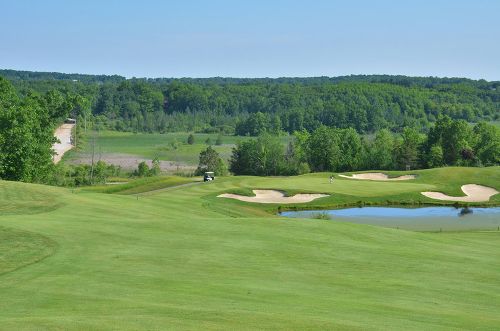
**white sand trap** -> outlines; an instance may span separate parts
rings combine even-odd
[[[449,196],[443,193],[439,192],[421,192],[421,194],[432,199],[452,201],[469,202],[480,202],[489,201],[490,197],[495,195],[499,193],[498,191],[492,188],[480,185],[474,184],[468,184],[460,187],[466,196],[460,197]]]
[[[217,196],[219,197],[236,199],[241,201],[259,203],[282,203],[286,204],[291,203],[304,203],[312,201],[316,199],[329,196],[324,194],[297,194],[290,197],[286,197],[282,192],[274,190],[253,190],[255,196],[251,197],[247,196],[243,196],[235,194],[222,194]]]
[[[53,145],[53,149],[56,154],[54,155],[53,160],[54,163],[58,163],[61,159],[64,154],[65,153],[74,147],[71,140],[71,133],[73,128],[76,124],[63,124],[57,128],[54,135],[60,142]]]
[[[389,178],[389,176],[385,174],[381,173],[362,173],[360,174],[353,174],[352,176],[342,175],[338,175],[341,177],[351,179],[367,180],[388,181],[395,181],[408,180],[415,179],[415,175],[406,175],[393,178]]]

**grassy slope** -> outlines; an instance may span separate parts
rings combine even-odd
[[[291,190],[314,189],[321,192],[342,192],[346,195],[363,193],[369,199],[383,199],[377,195],[402,196],[422,187],[449,187],[442,183],[440,170],[424,172],[415,183],[388,183],[339,180],[329,185],[325,174],[285,178],[226,178],[210,183],[174,189],[138,199],[134,197],[93,193],[70,194],[65,189],[52,189],[57,196],[64,197],[65,204],[50,212],[28,215],[5,215],[0,217],[0,224],[5,228],[36,232],[58,244],[57,252],[40,262],[0,275],[0,326],[5,329],[75,329],[98,330],[169,329],[361,329],[494,329],[499,325],[500,293],[500,232],[422,233],[316,220],[284,219],[269,215],[251,204],[237,203],[215,197],[218,193],[243,187],[283,187]],[[498,168],[463,170],[449,189],[478,177],[490,176],[490,185],[499,188]],[[1,183],[0,190],[23,191],[32,189],[31,184]]]
[[[123,194],[127,195],[147,192],[164,189],[194,182],[195,180],[191,178],[180,177],[176,176],[160,176],[158,177],[149,177],[137,179],[126,183],[114,185],[107,185],[86,187],[81,190],[86,191],[104,193]]]
[[[61,196],[61,191],[56,188],[48,186],[32,184],[33,185],[27,185],[22,183],[3,181],[0,180],[0,215],[13,214],[23,214],[38,213],[44,211],[49,211],[57,208],[64,204],[65,197]]]

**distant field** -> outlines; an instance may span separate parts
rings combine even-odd
[[[228,136],[222,136],[222,146],[215,146],[215,142],[217,138],[218,134],[194,134],[196,142],[192,145],[187,144],[187,139],[190,133],[167,133],[163,134],[157,133],[136,133],[109,131],[102,131],[95,135],[96,139],[95,152],[96,157],[104,160],[109,159],[118,162],[122,159],[134,159],[141,158],[150,160],[157,157],[161,160],[174,162],[193,167],[198,164],[199,153],[208,147],[205,141],[209,138],[211,140],[212,146],[226,160],[230,158],[232,149],[237,142],[246,139],[250,137]],[[91,133],[86,135],[83,145],[79,146],[78,150],[68,152],[63,159],[68,162],[74,162],[78,160],[84,160],[89,161],[92,148],[91,141]],[[172,147],[172,143],[178,143],[177,151]],[[283,137],[283,141],[287,141],[289,137]],[[136,162],[131,162],[135,166]]]
[[[219,193],[260,188],[280,189],[289,192],[314,191],[332,195],[300,207],[335,206],[352,203],[383,204],[389,202],[437,203],[418,193],[425,188],[452,194],[459,192],[461,184],[482,183],[500,190],[500,167],[485,168],[443,168],[409,172],[418,176],[416,180],[403,182],[372,182],[337,178],[330,185],[327,172],[293,177],[228,177],[176,187],[189,179],[173,177],[140,180],[111,189],[123,194],[105,194],[90,190],[76,190],[0,181],[1,210],[0,227],[0,330],[133,330],[191,329],[220,330],[253,329],[276,330],[449,330],[455,329],[494,330],[500,325],[500,231],[425,233],[323,220],[282,218],[273,214],[278,206],[264,206],[216,197]],[[160,186],[166,188],[146,195],[123,195],[128,190],[155,190]],[[489,205],[500,205],[500,195],[495,195]]]
[[[499,128],[500,128],[500,121],[491,121],[493,122],[489,122],[492,124]]]

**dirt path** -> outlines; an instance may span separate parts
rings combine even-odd
[[[364,173],[360,174],[354,174],[351,176],[343,175],[339,175],[339,177],[347,178],[350,179],[367,180],[388,181],[395,181],[408,180],[415,179],[415,175],[407,175],[391,178],[387,175],[382,173]]]
[[[235,194],[222,194],[217,197],[219,197],[236,199],[241,201],[259,203],[282,203],[286,204],[291,203],[303,203],[312,201],[316,199],[329,196],[324,194],[297,194],[290,197],[286,197],[282,192],[274,190],[253,190],[255,196],[251,197],[247,196],[243,196]]]
[[[65,153],[74,147],[71,140],[71,136],[72,130],[75,124],[63,124],[55,130],[54,136],[61,142],[53,144],[53,149],[56,153],[53,158],[53,162],[57,164],[61,159],[64,154]]]
[[[421,194],[425,196],[433,199],[449,201],[472,202],[482,202],[489,201],[490,197],[495,195],[499,193],[498,191],[492,188],[480,185],[474,184],[468,184],[460,187],[466,196],[460,197],[449,196],[443,193],[439,192],[421,192]]]

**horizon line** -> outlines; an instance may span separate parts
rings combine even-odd
[[[71,75],[94,76],[105,76],[109,77],[118,76],[127,80],[138,79],[152,80],[159,79],[212,79],[216,78],[229,79],[274,79],[295,78],[299,79],[316,78],[334,78],[358,76],[387,76],[415,78],[456,79],[465,79],[475,81],[484,81],[492,83],[500,82],[500,80],[489,80],[482,78],[473,78],[462,76],[450,76],[416,75],[400,74],[378,73],[355,73],[332,76],[325,75],[315,76],[264,76],[207,76],[203,77],[199,76],[169,76],[171,77],[163,76],[152,77],[144,76],[128,76],[120,74],[99,73],[101,74],[93,73],[63,72],[64,71],[44,71],[20,69],[4,68],[0,68],[0,71],[8,71],[29,72],[41,74],[58,74]]]

